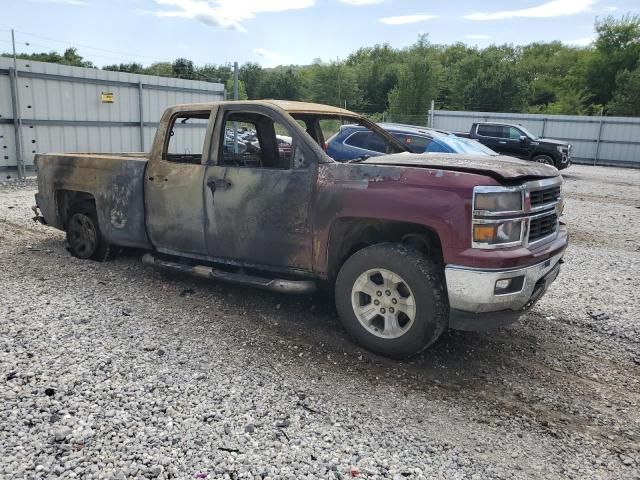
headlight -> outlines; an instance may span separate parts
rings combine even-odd
[[[522,245],[526,223],[523,221],[524,209],[524,190],[520,188],[493,186],[479,186],[474,188],[473,203],[472,243],[474,248],[505,248]]]
[[[473,242],[478,246],[495,246],[499,245],[504,247],[517,245],[521,243],[522,239],[523,224],[522,220],[513,221],[509,220],[503,221],[500,220],[489,223],[477,223],[473,225]]]
[[[474,205],[473,209],[477,211],[484,211],[496,213],[503,212],[520,212],[523,208],[523,196],[521,191],[516,191],[514,192],[491,192],[481,193],[479,192],[474,195]]]

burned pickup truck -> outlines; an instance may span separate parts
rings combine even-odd
[[[116,249],[130,247],[148,250],[142,261],[165,269],[282,292],[311,293],[321,282],[334,287],[337,309],[346,330],[360,344],[375,352],[399,359],[414,355],[433,343],[447,327],[472,330],[501,326],[515,321],[541,297],[558,274],[567,239],[567,229],[559,220],[562,209],[561,178],[555,168],[504,157],[483,157],[449,154],[410,154],[400,141],[363,117],[343,109],[308,103],[269,100],[183,105],[170,108],[163,115],[149,154],[46,154],[37,156],[38,186],[35,210],[39,221],[65,231],[71,254],[81,259],[106,260]],[[337,163],[324,152],[325,140],[345,123],[362,125],[384,144],[387,155]],[[254,131],[257,140],[243,146],[238,131]],[[282,137],[291,145],[282,148]]]

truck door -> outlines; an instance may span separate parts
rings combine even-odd
[[[285,269],[312,270],[312,222],[309,214],[317,173],[317,160],[292,119],[286,115],[267,107],[237,104],[226,106],[219,112],[213,138],[212,155],[205,176],[205,204],[207,220],[207,245],[210,256],[251,265],[261,265]]]
[[[500,153],[504,153],[506,142],[503,136],[503,126],[494,124],[478,124],[477,127],[476,134],[479,140],[485,145],[495,151]]]
[[[521,141],[521,137],[526,135],[519,128],[512,126],[504,126],[504,132],[505,140],[504,150],[505,154],[510,155],[515,157],[526,158],[528,153],[528,145]]]
[[[204,178],[209,147],[204,138],[210,138],[211,122],[211,108],[205,110],[187,111],[174,111],[161,122],[145,173],[145,201],[146,227],[151,242],[158,251],[171,254],[184,254],[207,255],[205,228],[204,187]],[[167,125],[166,130],[162,130],[162,125]]]

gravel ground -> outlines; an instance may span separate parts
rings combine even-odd
[[[567,201],[564,219],[571,228],[572,240],[561,275],[545,298],[515,326],[490,333],[448,333],[424,354],[405,364],[378,357],[354,346],[343,333],[330,300],[323,296],[291,297],[181,277],[170,277],[142,264],[132,252],[104,264],[75,260],[65,250],[63,233],[32,223],[30,208],[35,188],[33,184],[0,183],[0,392],[0,477],[5,478],[367,478],[440,478],[444,479],[527,478],[640,478],[640,405],[640,170],[574,166],[565,174]]]

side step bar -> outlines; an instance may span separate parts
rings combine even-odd
[[[308,280],[295,280],[273,279],[244,274],[228,272],[201,265],[191,266],[165,260],[156,257],[150,253],[146,253],[142,258],[143,263],[161,268],[167,270],[196,276],[207,279],[251,286],[266,290],[283,293],[298,294],[312,293],[316,288],[315,282]]]

